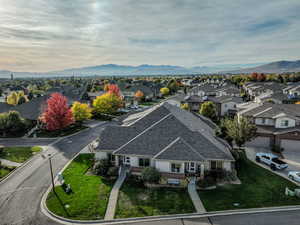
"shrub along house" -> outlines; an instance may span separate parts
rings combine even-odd
[[[214,135],[214,131],[210,126],[206,124],[205,119],[165,102],[144,111],[137,113],[131,115],[122,120],[120,125],[115,125],[107,126],[102,132],[95,148],[95,155],[96,159],[108,159],[117,166],[124,165],[128,166],[132,172],[138,174],[146,167],[155,167],[161,174],[164,178],[183,179],[187,176],[203,176],[205,171],[220,169],[228,171],[233,171],[234,159],[230,152],[230,146],[225,142]]]
[[[250,118],[257,127],[257,136],[255,139],[248,143],[248,146],[259,147],[267,147],[267,148],[275,146],[283,148],[286,150],[299,150],[300,138],[300,105],[294,104],[279,104],[263,103],[265,104],[256,105],[247,109],[245,109],[239,112],[238,115]]]

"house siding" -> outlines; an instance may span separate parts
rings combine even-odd
[[[96,160],[107,159],[108,157],[107,152],[103,152],[99,151],[95,153],[95,158]]]

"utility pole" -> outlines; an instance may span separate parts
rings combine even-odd
[[[55,190],[54,179],[53,175],[52,166],[51,157],[52,159],[51,154],[48,154],[49,158],[50,171],[52,184],[52,189],[55,194],[56,194]]]

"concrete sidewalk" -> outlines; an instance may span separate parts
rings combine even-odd
[[[22,165],[22,163],[19,163],[4,159],[1,159],[0,157],[0,161],[2,164],[3,165],[7,166],[18,167]]]
[[[197,191],[196,186],[196,181],[195,177],[192,177],[191,180],[188,185],[188,192],[195,208],[197,213],[205,213],[206,211],[200,198]]]
[[[110,220],[114,219],[116,207],[117,205],[118,196],[120,187],[121,187],[126,177],[127,168],[123,167],[121,167],[121,171],[119,176],[112,189],[110,194],[109,201],[107,206],[106,213],[104,219],[105,220]]]

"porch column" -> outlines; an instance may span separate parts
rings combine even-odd
[[[117,166],[118,168],[119,164],[119,156],[116,155],[115,158],[115,166]]]
[[[204,167],[205,169],[204,164],[200,164],[202,165],[199,167],[201,167],[200,174],[200,178],[203,179],[204,179]]]

